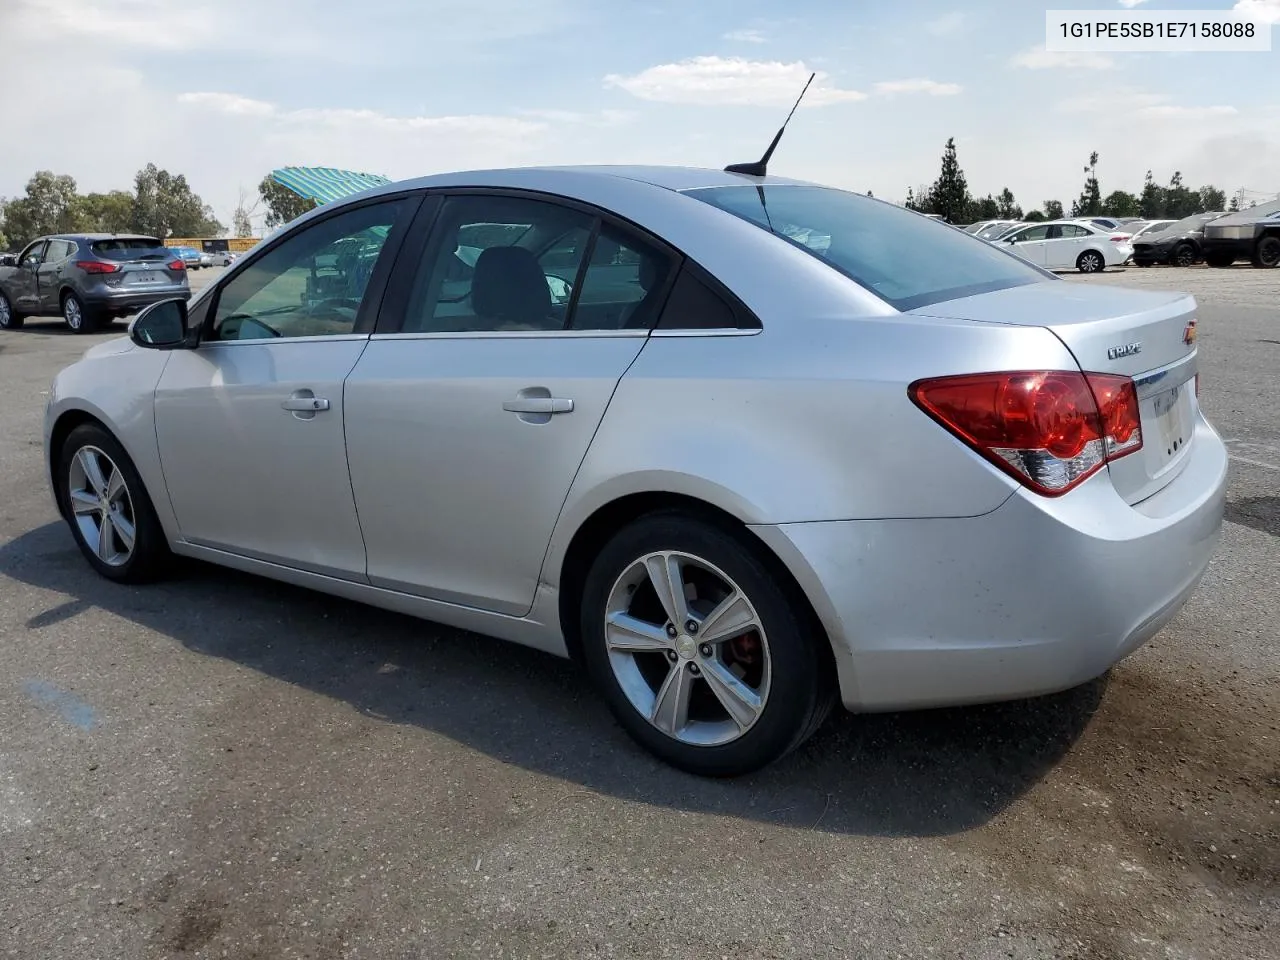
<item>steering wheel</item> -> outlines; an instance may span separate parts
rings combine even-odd
[[[234,339],[257,339],[253,337],[246,337],[240,336],[247,322],[267,332],[273,338],[283,337],[282,333],[257,317],[249,314],[238,313],[229,315],[220,321],[220,327],[232,321],[239,321],[236,331],[237,335]]]

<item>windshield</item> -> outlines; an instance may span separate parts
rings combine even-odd
[[[1152,232],[1178,234],[1202,229],[1205,223],[1222,216],[1221,212],[1208,214],[1197,214],[1169,224]]]
[[[802,185],[768,185],[701,188],[687,191],[687,195],[727,211],[803,248],[901,311],[959,298],[1048,280],[1052,277],[1022,260],[964,232],[883,201],[832,188]]]

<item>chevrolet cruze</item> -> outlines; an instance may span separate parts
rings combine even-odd
[[[1163,628],[1197,586],[1220,536],[1228,456],[1198,405],[1196,302],[1188,295],[1069,283],[993,245],[900,207],[845,191],[778,178],[691,168],[522,168],[444,175],[384,186],[314,210],[249,252],[191,301],[156,304],[133,322],[129,337],[101,343],[56,377],[47,412],[44,449],[56,502],[87,562],[105,578],[134,583],[163,574],[171,553],[194,557],[579,659],[625,729],[658,757],[700,775],[735,775],[763,766],[803,743],[837,702],[852,711],[883,711],[1026,697],[1065,689],[1100,675]]]

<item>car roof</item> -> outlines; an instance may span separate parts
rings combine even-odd
[[[119,239],[123,240],[140,239],[153,240],[157,239],[154,235],[125,233],[63,233],[59,234],[47,235],[37,239],[42,240],[60,239],[65,240],[82,240],[90,242],[95,242],[105,240]]]
[[[562,185],[575,180],[588,181],[604,178],[631,180],[674,191],[727,186],[758,185],[817,185],[804,181],[775,176],[760,178],[709,168],[651,165],[561,165],[482,169],[436,174],[390,184],[377,189],[385,191],[443,186],[491,186],[507,185],[511,180],[536,181],[544,177],[549,181],[554,180]]]

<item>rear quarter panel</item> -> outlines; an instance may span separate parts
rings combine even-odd
[[[926,416],[908,399],[907,385],[922,377],[1003,369],[1036,368],[1078,369],[1073,358],[1056,336],[1040,328],[897,315],[893,317],[765,321],[765,331],[753,335],[653,336],[622,380],[569,493],[548,556],[547,581],[553,583],[569,539],[591,514],[611,501],[633,493],[665,491],[694,497],[723,509],[749,525],[832,520],[977,516],[994,510],[1012,494],[1015,485]]]

